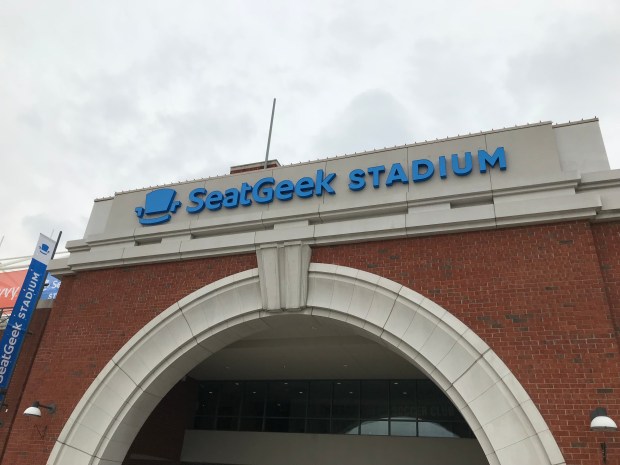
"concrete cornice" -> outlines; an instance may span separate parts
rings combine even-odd
[[[147,196],[154,188],[117,193],[114,197],[96,202],[84,238],[67,243],[69,259],[53,262],[52,269],[56,275],[85,270],[254,252],[258,249],[293,241],[312,246],[443,234],[565,221],[585,220],[594,222],[620,220],[620,170],[610,170],[596,119],[560,125],[545,122],[466,135],[262,170],[172,184],[166,187],[181,208],[168,213],[167,223],[150,226],[142,226],[135,214],[144,214]],[[310,195],[259,201],[256,191],[244,204],[239,202],[242,185],[253,189],[261,180],[274,184],[289,181],[323,179],[331,172],[327,192],[311,191]],[[202,209],[191,192],[213,193],[238,192],[237,204]],[[497,149],[504,159],[491,165],[487,157]],[[405,174],[395,175],[388,183],[388,174],[395,166]],[[366,179],[361,186],[354,183],[353,173]],[[422,179],[424,168],[420,173],[418,161],[430,171],[430,175]],[[469,169],[462,172],[461,162],[469,163]],[[379,167],[384,175],[376,174]]]
[[[295,240],[308,245],[327,245],[348,242],[370,241],[491,229],[514,226],[578,220],[601,221],[620,220],[620,179],[608,176],[587,175],[585,182],[572,175],[535,185],[500,189],[419,201],[407,199],[382,205],[337,209],[318,208],[302,212],[293,210],[280,212],[279,216],[262,212],[237,217],[235,222],[214,224],[208,220],[200,220],[168,226],[153,233],[147,228],[137,229],[133,235],[110,237],[100,235],[68,243],[70,256],[53,262],[51,269],[55,275],[69,274],[78,271],[254,252],[261,247]]]

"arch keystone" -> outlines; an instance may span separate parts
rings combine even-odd
[[[267,244],[259,246],[257,250],[258,268],[263,309],[269,311],[278,311],[302,309],[306,307],[308,291],[308,271],[310,263],[311,251],[309,246],[300,242],[286,242],[282,244]]]

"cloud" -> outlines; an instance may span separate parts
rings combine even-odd
[[[284,164],[545,119],[560,122],[598,114],[612,166],[620,166],[619,89],[620,19],[618,2],[543,2],[526,0],[510,5],[482,0],[467,3],[442,0],[422,4],[395,0],[350,2],[321,0],[311,3],[293,3],[280,0],[170,3],[138,0],[124,5],[106,2],[87,4],[58,0],[43,2],[9,2],[0,17],[0,71],[5,78],[0,89],[0,145],[3,203],[2,256],[30,253],[37,227],[45,232],[62,225],[67,238],[81,238],[94,199],[123,190],[226,173],[231,165],[260,161],[264,158],[272,98],[278,97],[270,155]]]
[[[616,26],[613,30],[597,29],[563,40],[551,41],[543,48],[533,51],[525,51],[513,57],[509,62],[510,73],[506,81],[507,93],[513,100],[517,113],[535,121],[541,119],[563,122],[585,118],[599,117],[605,143],[612,168],[620,168],[620,134],[616,129],[619,123],[620,91],[618,84],[620,73],[620,62],[616,57],[620,50],[620,29]]]
[[[620,50],[620,30],[603,32],[585,37],[580,37],[576,40],[551,42],[546,48],[533,51],[525,51],[513,57],[509,62],[510,71],[507,81],[507,87],[515,102],[522,107],[535,109],[540,112],[569,114],[576,111],[587,112],[584,116],[594,116],[596,106],[601,111],[610,107],[617,108],[620,103],[620,92],[617,85],[617,80],[620,73],[620,62],[615,57],[614,51]]]
[[[388,92],[376,89],[365,92],[354,97],[344,110],[321,129],[314,143],[319,153],[326,155],[333,155],[403,144],[413,140],[414,128],[410,120],[407,109],[392,95]]]
[[[86,218],[82,218],[74,216],[72,220],[67,221],[67,219],[61,216],[54,215],[54,212],[23,216],[21,223],[22,230],[31,246],[33,251],[38,239],[39,234],[43,234],[54,239],[56,239],[62,230],[62,235],[59,247],[59,250],[63,248],[67,240],[75,239],[82,233],[83,225]],[[53,203],[49,206],[53,209]]]

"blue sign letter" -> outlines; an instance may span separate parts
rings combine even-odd
[[[391,186],[396,181],[400,182],[404,184],[408,184],[409,182],[406,174],[401,164],[399,163],[394,163],[391,168],[388,176],[386,182],[386,186]]]
[[[333,195],[336,193],[330,185],[330,184],[336,176],[336,173],[331,173],[324,177],[324,170],[317,170],[316,175],[316,185],[315,192],[316,196],[322,196],[324,189],[329,195]]]
[[[191,214],[200,212],[204,209],[205,205],[204,199],[200,197],[205,197],[208,191],[204,188],[196,188],[190,192],[189,196],[189,200],[196,205],[191,207],[189,206],[186,207],[186,211]]]
[[[267,187],[261,192],[263,185],[273,185],[275,181],[273,177],[267,177],[259,180],[254,186],[252,192],[252,196],[255,202],[262,204],[269,203],[273,201],[274,192],[272,187]]]
[[[504,147],[497,147],[492,156],[488,154],[487,150],[479,149],[478,154],[479,168],[481,173],[486,173],[487,169],[487,165],[494,167],[499,161],[499,166],[502,171],[506,169],[506,163]]]
[[[287,201],[292,199],[295,187],[291,180],[283,180],[277,184],[275,190],[276,198],[282,201]]]
[[[365,187],[366,183],[364,179],[365,175],[364,171],[360,169],[355,169],[350,172],[349,176],[350,182],[348,186],[350,190],[355,191],[359,191]]]
[[[434,173],[434,168],[433,164],[430,160],[426,159],[420,159],[412,161],[412,178],[413,182],[420,182],[425,181],[432,177]],[[419,172],[421,167],[425,167],[427,170],[423,173]]]
[[[472,170],[472,159],[471,152],[465,152],[465,167],[460,169],[459,163],[458,154],[454,154],[451,156],[452,170],[457,176],[464,176],[470,174]]]
[[[313,178],[308,177],[303,177],[296,182],[295,189],[295,194],[301,198],[307,198],[312,196],[314,192],[314,187],[315,187]]]
[[[375,189],[380,187],[380,174],[384,172],[385,172],[385,168],[384,164],[379,166],[369,167],[367,172],[373,176],[373,186]]]

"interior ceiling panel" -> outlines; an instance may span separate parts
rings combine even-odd
[[[366,379],[421,378],[425,377],[417,368],[405,359],[372,340],[356,335],[347,324],[303,315],[295,316],[287,315],[280,318],[269,318],[270,329],[233,343],[210,357],[189,373],[191,377],[201,380],[284,379]]]

